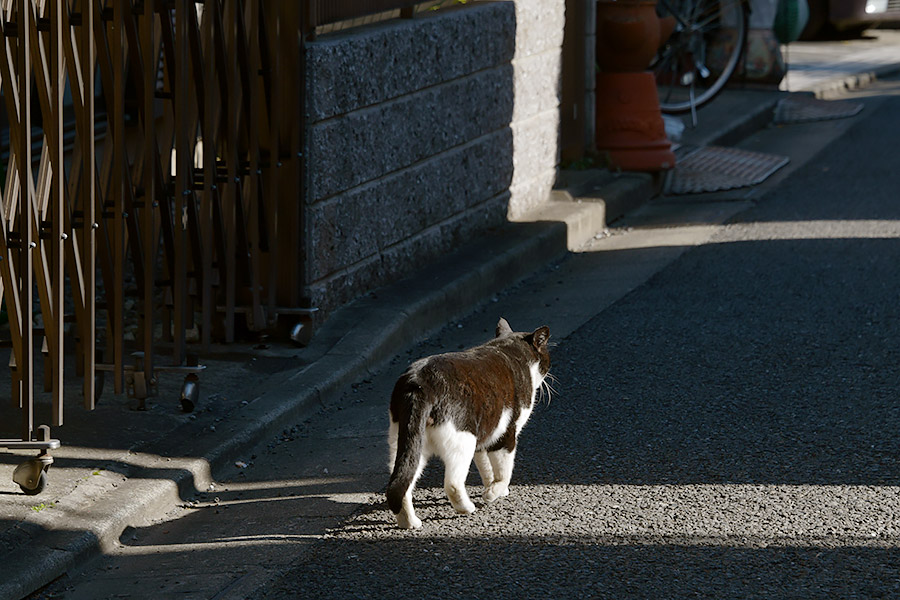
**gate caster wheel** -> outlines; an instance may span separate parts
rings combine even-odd
[[[183,412],[189,413],[193,411],[198,400],[199,394],[199,377],[195,374],[191,373],[186,376],[182,387],[180,400]]]
[[[13,476],[13,481],[18,484],[23,493],[30,496],[40,494],[46,487],[48,479],[45,470],[50,465],[44,463],[41,459],[35,458],[22,463],[15,469]]]

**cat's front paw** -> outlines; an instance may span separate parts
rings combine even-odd
[[[453,507],[456,512],[461,515],[468,515],[473,513],[476,511],[476,507],[472,501],[468,499],[462,502],[452,503]]]
[[[403,511],[397,515],[398,526],[403,529],[420,529],[422,526],[422,522],[415,514],[411,515],[406,515]]]
[[[508,485],[500,482],[495,482],[486,488],[482,496],[485,502],[490,503],[501,497],[504,497],[509,495]]]

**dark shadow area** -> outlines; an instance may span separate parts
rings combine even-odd
[[[137,463],[146,463],[151,457],[134,458],[130,453],[144,453],[165,458],[203,457],[222,422],[241,423],[241,411],[264,395],[278,392],[278,384],[303,363],[299,349],[289,345],[274,342],[252,348],[246,344],[216,348],[202,361],[205,367],[197,381],[199,392],[195,410],[185,413],[179,400],[185,375],[165,371],[166,359],[159,362],[157,394],[145,398],[145,410],[136,410],[138,400],[128,396],[130,389],[126,385],[122,394],[115,394],[112,373],[102,373],[103,391],[93,411],[83,408],[82,379],[76,376],[74,351],[67,346],[64,410],[64,421],[62,427],[51,427],[51,436],[60,440],[61,448],[53,452],[54,462],[49,471],[52,486],[53,472],[60,468],[102,469],[131,477],[170,479],[174,474],[184,472],[179,468],[147,468]],[[14,440],[21,435],[21,412],[10,400],[10,388],[0,386],[0,438]],[[35,359],[34,426],[51,423],[51,395],[43,390],[43,361]],[[37,451],[14,454],[0,450],[0,464],[17,465],[26,458],[37,455]],[[7,490],[18,492],[18,486],[9,481],[0,481],[0,493]],[[0,352],[0,362],[8,359],[10,350],[4,347]]]
[[[244,593],[232,591],[241,586],[258,579],[258,585],[288,568],[291,562],[301,559],[329,530],[335,522],[348,518],[359,509],[359,491],[371,485],[353,476],[285,481],[266,479],[258,480],[240,473],[205,493],[196,493],[166,520],[151,525],[128,527],[119,536],[117,549],[110,555],[100,555],[83,573],[81,567],[69,570],[59,569],[51,575],[58,579],[29,599],[60,598],[87,599],[130,596],[213,598],[228,590],[242,598]],[[62,531],[37,531],[32,525],[22,525],[21,540],[9,539],[10,546],[26,545],[30,536],[43,535],[42,539],[56,539],[64,548],[78,532]]]
[[[407,536],[401,538],[362,540],[335,539],[316,547],[315,558],[291,571],[259,592],[254,598],[293,598],[315,589],[316,598],[611,598],[785,598],[888,597],[897,593],[900,574],[900,552],[891,548],[805,548],[800,546],[747,548],[683,545],[677,540],[649,544],[640,539],[524,537],[458,538]]]
[[[57,578],[76,565],[78,557],[68,549],[95,545],[100,542],[92,532],[58,529],[49,529],[33,523],[0,518],[0,551],[3,557],[3,566],[0,570],[0,597],[5,599],[32,598],[29,594],[36,588]],[[41,600],[49,596],[36,595],[34,600]],[[40,545],[33,542],[36,538],[41,540]],[[34,565],[43,565],[39,571]]]

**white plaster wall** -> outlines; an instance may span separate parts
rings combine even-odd
[[[555,181],[559,150],[559,118],[561,61],[565,16],[565,0],[515,0],[516,24],[516,42],[513,63],[514,77],[514,103],[512,128],[513,136],[513,174],[510,187],[509,218],[515,220],[537,206],[547,201]]]

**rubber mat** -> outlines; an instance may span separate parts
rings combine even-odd
[[[722,191],[759,184],[790,161],[788,157],[725,147],[709,146],[686,152],[683,157],[679,157],[675,167],[669,172],[664,189],[665,194],[689,194]]]
[[[831,101],[818,99],[810,96],[793,95],[779,101],[776,106],[774,114],[773,123],[778,124],[792,124],[844,118],[856,115],[863,109],[863,104],[844,100]]]

